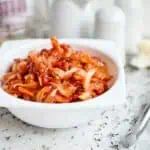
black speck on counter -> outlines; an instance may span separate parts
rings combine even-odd
[[[4,138],[6,139],[4,140],[9,141],[11,137],[11,136],[8,136]]]
[[[99,141],[97,142],[100,142],[102,140],[99,138],[95,140]]]
[[[113,145],[109,148],[111,148],[115,150],[119,150],[119,145]]]
[[[106,123],[105,121],[104,125],[108,125],[107,121]]]
[[[18,134],[17,132],[16,137],[20,138],[24,136],[25,134],[26,133]]]
[[[138,118],[136,117],[132,119],[130,123],[130,125],[133,125],[137,122]]]
[[[121,123],[119,121],[117,125],[119,126]]]
[[[18,138],[21,138],[22,136],[23,135],[18,135]]]
[[[100,142],[102,140],[99,138],[94,138],[94,141]]]
[[[99,134],[100,133],[96,132],[95,131],[94,136],[98,136]]]
[[[5,113],[1,113],[0,116],[1,117],[5,116],[11,113],[7,112],[3,112]]]
[[[56,129],[53,129],[53,132],[56,132]]]
[[[127,130],[129,131],[127,132],[131,132],[131,128]]]
[[[126,72],[134,72],[138,71],[138,68],[136,67],[130,66],[132,65],[127,65],[125,68]]]
[[[107,116],[104,117],[107,119],[109,119],[109,117]]]
[[[119,135],[118,133],[111,133],[108,135],[111,139],[112,138]]]
[[[41,147],[42,149],[40,150],[50,150],[50,147],[45,145],[42,145]]]
[[[4,130],[1,131],[4,132],[8,131],[8,129],[4,129]]]
[[[92,124],[91,120],[89,123],[88,121],[88,126],[91,126]]]
[[[31,126],[33,125],[30,125],[22,121],[22,124],[27,127]]]
[[[99,128],[97,130],[98,132],[102,130],[103,129]]]
[[[13,114],[12,117],[13,119],[17,119]]]
[[[100,146],[97,142],[97,148],[101,147]]]
[[[38,132],[39,131],[35,130],[34,129],[33,134],[38,134]]]
[[[126,118],[122,121],[124,122],[128,122],[129,120],[130,119]]]
[[[101,123],[99,127],[103,129],[105,128],[106,125],[107,127],[107,122],[106,122],[102,124]]]
[[[71,140],[74,139],[74,136],[71,136]]]

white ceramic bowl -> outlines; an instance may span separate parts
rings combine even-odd
[[[101,40],[74,39],[63,39],[59,41],[70,44],[74,48],[80,50],[84,50],[92,55],[100,58],[104,60],[107,64],[109,68],[110,73],[115,76],[115,80],[111,88],[106,92],[100,96],[93,99],[82,102],[71,103],[61,104],[51,104],[39,103],[21,100],[14,97],[10,95],[5,92],[0,87],[0,106],[8,108],[11,113],[22,120],[30,124],[42,127],[49,128],[66,128],[75,126],[86,123],[91,120],[99,119],[101,112],[110,108],[115,105],[121,105],[125,100],[125,86],[124,71],[121,62],[120,57],[116,55],[117,51],[113,42]],[[27,56],[29,51],[35,49],[39,50],[42,48],[46,48],[51,46],[48,42],[43,45],[38,45],[34,46],[30,45],[26,47],[22,47],[9,52],[2,56],[0,56],[0,64],[3,64],[0,69],[0,76],[4,74],[7,71],[8,67],[12,62],[14,58],[23,57]]]

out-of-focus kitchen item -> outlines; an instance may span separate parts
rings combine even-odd
[[[50,12],[49,1],[47,0],[38,0],[38,2],[37,4],[37,0],[34,0],[34,10],[33,21],[31,25],[35,28],[33,28],[35,36],[34,34],[34,36],[38,38],[48,38],[50,35]],[[34,27],[33,25],[34,23]]]
[[[0,38],[15,38],[24,36],[25,34],[26,13],[27,13],[26,4],[26,0],[3,0],[1,1],[0,2],[0,16],[1,20],[0,25]]]
[[[99,9],[96,14],[95,24],[95,28],[94,37],[97,38],[108,40],[111,40],[115,42],[117,47],[117,51],[122,58],[122,61],[125,66],[125,47],[124,43],[125,33],[125,16],[122,10],[119,8],[115,6],[111,6],[113,7],[103,8]]]
[[[73,0],[74,3],[79,7],[81,12],[81,17],[80,15],[81,19],[80,32],[80,37],[85,38],[92,38],[94,29],[95,13],[94,5],[96,0]]]
[[[81,19],[81,12],[79,7],[71,0],[55,0],[57,1],[53,1],[51,8],[51,27],[52,31],[51,34],[54,35],[55,35],[60,38],[60,37],[64,37],[68,38],[70,37],[74,38],[78,38],[80,37],[80,33]]]
[[[73,0],[56,0],[58,1],[54,1],[51,8],[51,33],[52,35],[56,35],[58,37],[64,37],[69,38],[67,37],[73,38],[77,38],[81,37],[84,38],[84,37],[88,38],[92,37],[93,33],[94,25],[94,18],[95,12],[92,6],[93,1],[89,0],[83,0],[79,1]]]
[[[105,110],[111,108],[115,105],[120,106],[125,100],[125,84],[124,73],[122,65],[120,62],[120,58],[115,53],[116,49],[115,44],[111,41],[87,39],[60,39],[60,43],[67,43],[71,45],[74,49],[79,50],[84,50],[88,53],[93,56],[99,57],[103,61],[106,63],[109,69],[110,73],[118,75],[114,82],[113,86],[104,94],[92,100],[85,101],[72,103],[58,104],[54,104],[38,103],[20,100],[10,95],[5,92],[0,87],[0,106],[8,107],[10,111],[19,118],[31,124],[47,128],[63,128],[72,127],[80,124],[84,124],[91,120],[100,118],[100,113]],[[0,56],[0,60],[1,64],[3,64],[0,68],[0,76],[4,74],[7,71],[8,67],[14,58],[19,57],[25,57],[29,51],[33,49],[35,50],[39,50],[42,48],[49,48],[50,46],[49,40],[45,40],[42,46],[37,40],[36,44],[32,44],[24,46],[20,45],[18,49],[11,47],[11,51],[8,52]]]
[[[82,9],[82,6],[81,8],[82,14],[81,18],[82,18],[80,30],[80,37],[85,38],[92,38],[94,29],[95,13],[95,11],[92,6],[93,2],[94,1],[92,1],[85,3],[85,4]]]
[[[32,12],[28,12],[27,24],[26,25],[27,30],[26,35],[27,37],[38,38],[48,38],[50,35],[50,9],[49,5],[50,5],[48,0],[38,0],[38,4],[36,0],[33,1]],[[29,7],[28,9],[32,6],[27,6]]]
[[[141,41],[137,47],[139,51],[138,55],[134,57],[133,58],[131,61],[131,65],[132,65],[139,68],[143,68],[150,67],[150,40],[145,40]]]
[[[140,0],[116,0],[116,4],[123,10],[126,16],[126,39],[125,37],[126,44],[125,42],[126,48],[128,53],[134,54],[138,52],[137,47],[137,43],[138,45],[141,39],[142,39],[143,29],[143,8],[142,1]]]
[[[137,141],[143,132],[147,125],[150,119],[150,105],[148,104],[146,104],[144,108],[142,113],[141,113],[139,118],[138,121],[137,121],[135,126],[131,129],[130,133],[127,134],[121,142],[121,143],[125,148],[129,148],[130,147],[137,142]]]

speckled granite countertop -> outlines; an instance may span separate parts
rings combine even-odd
[[[134,125],[141,107],[148,99],[150,96],[150,70],[139,70],[130,67],[126,67],[126,79],[127,97],[126,104],[120,107],[112,108],[112,110],[107,111],[100,115],[100,120],[89,122],[87,125],[76,127],[69,129],[46,129],[40,128],[26,124],[10,114],[7,109],[0,108],[0,150],[71,150],[69,149],[76,150],[124,150],[118,145],[120,138],[130,130],[130,127]],[[144,139],[141,143],[129,149],[134,150],[134,149],[138,150],[142,150],[142,143],[144,143],[144,150],[149,150],[150,144],[146,146],[145,142],[149,143],[148,140],[149,139],[148,134],[150,130],[149,126],[145,135],[144,134]]]

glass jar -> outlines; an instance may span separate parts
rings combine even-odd
[[[2,0],[4,1],[0,1],[0,19],[1,17],[0,28],[1,28],[0,31],[1,32],[0,37],[3,38],[20,38],[24,36],[25,34],[26,13],[27,12],[26,5],[26,0]]]

